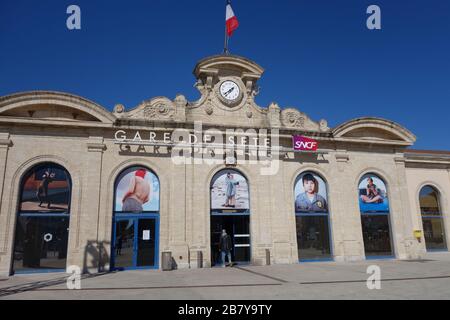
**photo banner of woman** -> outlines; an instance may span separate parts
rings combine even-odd
[[[154,212],[159,211],[159,181],[155,174],[145,168],[133,167],[122,173],[118,179],[115,198],[115,211],[118,212],[138,213],[145,212]]]
[[[364,175],[360,181],[358,189],[360,209],[361,212],[389,212],[389,203],[387,193],[387,189],[385,183],[380,178],[373,174]]]
[[[225,170],[217,174],[213,179],[213,183],[211,191],[211,204],[212,210],[234,209],[243,210],[249,210],[249,192],[247,180],[238,172],[234,170]]]

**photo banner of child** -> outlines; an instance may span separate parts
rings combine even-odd
[[[232,170],[227,170],[221,172],[213,178],[213,182],[211,192],[211,208],[214,210],[235,209],[244,210],[249,210],[249,195],[248,184],[246,178],[236,171]]]
[[[116,188],[115,203],[115,212],[131,213],[154,212],[159,211],[159,179],[151,172],[144,168],[130,168],[120,175]]]
[[[327,191],[326,184],[323,179],[319,176],[313,173],[308,172],[300,175],[297,179],[295,186],[295,208],[296,212],[301,213],[328,213]]]
[[[389,212],[389,203],[387,195],[387,189],[385,183],[380,178],[373,174],[364,175],[360,181],[358,189],[360,210],[362,212]]]
[[[45,166],[39,166],[32,170],[24,180],[24,184],[22,190],[20,208],[21,212],[68,212],[71,191],[69,174],[62,167],[51,165],[47,165]]]

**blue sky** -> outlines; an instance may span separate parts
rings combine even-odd
[[[233,0],[233,7],[241,25],[231,40],[230,49],[232,53],[250,58],[265,68],[266,72],[260,82],[261,94],[256,98],[259,105],[266,106],[274,100],[284,107],[295,107],[305,112],[314,120],[327,119],[332,127],[356,117],[375,116],[393,120],[405,126],[419,137],[415,148],[450,150],[450,1],[446,0],[340,0]],[[193,85],[195,81],[192,71],[197,61],[207,56],[221,53],[223,48],[225,0],[140,0],[118,1],[94,0],[48,0],[44,1],[2,0],[0,4],[0,95],[29,90],[53,90],[70,92],[90,99],[110,109],[117,103],[123,103],[128,109],[156,95],[174,98],[177,93],[182,93],[190,100],[196,100],[199,95]],[[69,31],[66,27],[66,8],[71,4],[80,5],[82,13],[82,31]],[[382,30],[372,32],[366,28],[366,9],[371,4],[378,4],[382,11]]]

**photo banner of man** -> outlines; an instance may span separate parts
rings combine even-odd
[[[20,206],[20,212],[61,213],[69,211],[71,188],[70,178],[68,172],[61,167],[53,164],[41,165],[34,168],[28,173],[24,180],[21,197]]]
[[[127,170],[120,175],[116,184],[115,199],[115,212],[130,213],[155,212],[159,211],[160,200],[159,197],[160,191],[159,180],[155,174],[147,169],[138,167],[134,167]]]
[[[295,194],[295,208],[296,212],[301,213],[328,213],[327,189],[325,181],[319,176],[311,172],[307,172],[300,175],[297,179],[294,190]]]
[[[249,200],[249,189],[247,179],[238,172],[234,170],[226,170],[218,173],[213,179],[211,191],[211,206],[212,210],[222,210],[229,209],[246,210],[250,209]]]
[[[373,174],[365,174],[360,181],[358,189],[359,200],[360,210],[362,213],[371,212],[389,212],[389,204],[386,185],[380,178]]]

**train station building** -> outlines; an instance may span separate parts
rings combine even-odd
[[[392,121],[372,117],[352,119],[331,129],[323,114],[308,115],[295,108],[287,108],[274,103],[262,108],[254,101],[259,92],[258,82],[264,72],[263,68],[251,60],[234,55],[217,55],[200,60],[194,68],[195,84],[200,93],[199,101],[189,101],[182,95],[152,98],[133,108],[119,104],[111,111],[90,100],[67,93],[43,91],[23,92],[0,97],[0,276],[29,272],[65,271],[68,266],[78,266],[86,272],[139,269],[163,269],[166,257],[171,256],[171,268],[220,267],[223,263],[219,248],[219,239],[223,229],[232,237],[232,262],[253,265],[305,263],[315,261],[354,261],[368,259],[421,259],[429,252],[447,251],[450,238],[450,152],[413,150],[416,137],[411,131]]]

